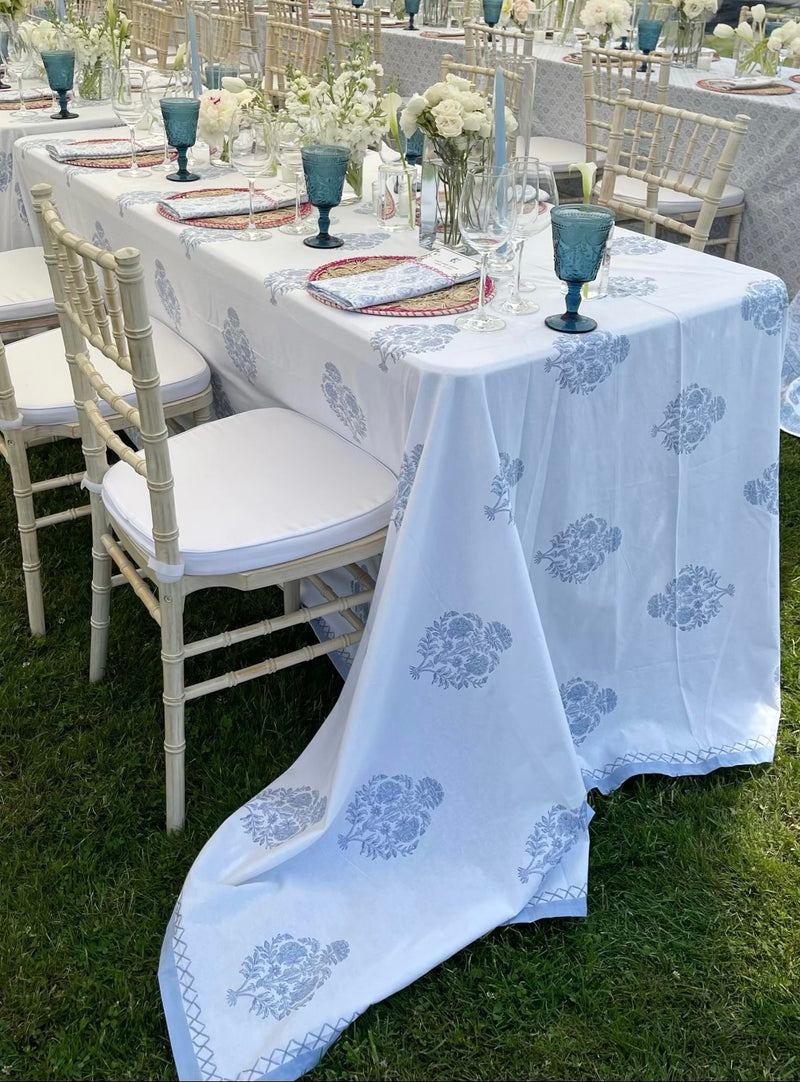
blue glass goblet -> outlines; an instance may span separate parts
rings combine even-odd
[[[411,166],[416,166],[422,160],[424,148],[424,133],[421,128],[417,128],[413,135],[407,138],[405,154],[407,162]]]
[[[364,5],[364,0],[351,0],[352,6],[356,8],[360,8]]]
[[[234,77],[239,77],[239,66],[237,65],[216,62],[206,64],[204,70],[206,88],[212,90],[221,88],[223,78]]]
[[[405,11],[409,17],[409,25],[405,28],[408,30],[416,30],[416,27],[414,23],[414,16],[419,12],[420,4],[420,0],[405,0]]]
[[[74,51],[69,50],[41,51],[41,58],[45,68],[50,88],[59,95],[60,113],[52,114],[51,119],[75,119],[78,115],[67,110],[67,92],[72,89],[74,77],[75,55]]]
[[[199,175],[187,171],[187,150],[195,144],[200,103],[198,99],[179,97],[163,97],[160,103],[167,141],[177,152],[178,173],[167,174],[166,179],[175,182],[188,182],[200,179]]]
[[[545,318],[546,325],[552,329],[568,333],[583,333],[597,329],[596,320],[578,314],[583,283],[594,281],[599,270],[609,233],[614,223],[614,215],[608,208],[590,204],[569,204],[552,208],[550,216],[552,227],[556,275],[568,285],[565,313]]]
[[[648,54],[656,49],[663,27],[663,23],[661,20],[649,19],[640,19],[637,25],[637,41],[639,51]],[[640,69],[642,71],[646,71],[646,64],[643,63]]]
[[[493,27],[497,24],[502,10],[503,0],[483,0],[483,10],[484,20],[488,26]]]
[[[319,231],[316,236],[304,238],[303,242],[306,246],[325,249],[342,247],[343,239],[329,235],[330,210],[340,203],[350,152],[347,147],[336,145],[313,145],[301,148],[302,161],[306,182],[306,188],[309,200],[319,211]]]

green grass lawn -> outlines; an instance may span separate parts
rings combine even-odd
[[[608,798],[594,797],[588,919],[549,921],[495,931],[366,1014],[348,1029],[310,1077],[318,1079],[790,1079],[800,1076],[800,849],[800,761],[798,757],[798,639],[800,628],[800,443],[785,436],[782,451],[782,517],[783,723],[775,765],[720,771],[706,778],[636,778]],[[49,636],[36,643],[28,637],[10,486],[5,468],[0,471],[0,872],[0,1076],[12,1079],[171,1079],[175,1077],[156,980],[160,942],[175,899],[194,856],[221,820],[295,760],[336,699],[339,680],[326,660],[192,704],[188,712],[188,830],[178,838],[164,835],[160,669],[155,627],[129,591],[115,594],[108,681],[90,688],[87,682],[88,523],[80,522],[42,536]],[[232,621],[256,610],[254,600],[220,595],[212,616]],[[39,464],[69,459],[79,468],[73,447],[39,451]],[[194,638],[205,628],[189,601],[188,618]],[[258,655],[258,644],[239,653],[244,662]]]

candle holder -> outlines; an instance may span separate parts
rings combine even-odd
[[[344,243],[342,239],[329,234],[330,214],[331,209],[340,204],[350,153],[349,148],[337,145],[314,145],[301,148],[302,161],[306,182],[306,188],[309,200],[319,211],[319,231],[316,236],[304,238],[303,244],[313,248],[329,249],[341,247]]]
[[[45,68],[50,88],[58,94],[60,109],[58,113],[52,114],[51,119],[73,119],[78,117],[77,113],[70,112],[67,107],[67,92],[72,89],[74,78],[75,54],[72,50],[57,50],[55,51],[43,51],[40,55]]]
[[[187,171],[187,150],[195,144],[200,103],[198,99],[178,97],[163,97],[160,103],[167,141],[177,152],[178,172],[167,175],[166,179],[175,182],[188,182],[200,179],[200,175]]]
[[[595,279],[599,270],[610,231],[614,223],[614,214],[608,208],[586,203],[553,207],[550,215],[553,237],[555,269],[557,277],[567,284],[566,311],[561,315],[546,316],[545,323],[551,329],[567,333],[585,333],[596,329],[597,323],[594,319],[579,315],[582,285]]]
[[[420,4],[420,0],[406,0],[404,5],[406,14],[409,16],[409,23],[406,29],[411,31],[416,30],[414,19],[415,15],[419,12]]]

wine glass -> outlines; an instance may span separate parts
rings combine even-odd
[[[639,51],[648,55],[657,47],[663,26],[663,21],[652,19],[639,19],[637,26],[637,42]],[[644,61],[639,70],[643,72],[647,70],[647,65]]]
[[[26,109],[23,86],[23,77],[31,61],[31,55],[30,50],[19,35],[10,33],[5,55],[5,65],[7,73],[15,78],[17,85],[19,97],[19,108],[11,113],[9,120],[17,122],[27,121],[35,118],[35,111]]]
[[[164,96],[159,102],[164,123],[167,141],[177,152],[178,172],[167,174],[166,179],[175,182],[187,182],[199,180],[200,176],[187,170],[187,150],[195,144],[200,101],[193,98]]]
[[[128,64],[124,64],[118,69],[114,69],[112,87],[112,105],[114,113],[128,127],[131,149],[131,164],[129,168],[121,171],[119,175],[135,178],[150,175],[150,169],[139,167],[136,156],[135,130],[137,125],[147,114],[147,97],[144,82],[140,72],[132,72]]]
[[[147,116],[150,122],[150,130],[161,134],[163,141],[163,156],[161,164],[153,166],[153,172],[167,172],[171,167],[168,154],[168,145],[165,125],[160,106],[161,99],[166,93],[165,88],[161,84],[163,77],[155,72],[144,72],[144,87]]]
[[[314,236],[304,237],[303,244],[310,247],[327,249],[342,247],[343,239],[331,235],[328,231],[330,223],[330,210],[340,203],[350,155],[349,148],[344,146],[319,144],[303,147],[301,153],[309,201],[319,210],[319,232]]]
[[[516,214],[510,242],[514,255],[514,278],[511,295],[498,306],[503,311],[512,315],[525,315],[535,313],[540,307],[532,300],[523,298],[520,291],[522,254],[526,239],[541,231],[538,227],[539,213],[543,208],[547,214],[546,205],[542,202],[539,186],[539,175],[540,161],[534,157],[518,157],[511,160],[513,199],[516,205]]]
[[[233,122],[229,138],[230,158],[232,167],[247,178],[249,189],[249,219],[247,228],[236,235],[237,239],[252,242],[272,239],[267,229],[259,229],[255,223],[253,206],[255,179],[266,172],[272,157],[272,142],[269,122],[265,116],[243,112]]]
[[[316,226],[301,214],[302,197],[306,194],[304,174],[299,144],[287,146],[284,152],[284,163],[281,168],[291,172],[294,176],[295,188],[295,215],[292,221],[279,227],[279,231],[286,234],[296,236],[305,236],[316,232]]]
[[[501,167],[480,169],[468,174],[465,180],[459,207],[459,223],[462,235],[481,256],[479,302],[476,312],[456,317],[455,323],[462,329],[479,332],[495,331],[505,327],[505,321],[486,312],[486,275],[488,254],[507,242],[513,230],[516,206],[513,194],[513,171],[508,164]]]
[[[614,223],[614,215],[608,208],[590,204],[571,204],[554,208],[551,213],[556,274],[568,287],[565,313],[546,317],[545,324],[552,329],[569,333],[583,333],[594,330],[597,326],[596,320],[578,314],[583,284],[594,280],[600,267],[609,233]]]
[[[404,6],[406,14],[409,16],[409,24],[405,29],[413,31],[417,29],[414,23],[414,16],[419,12],[420,4],[420,0],[405,0]]]
[[[499,20],[503,4],[503,0],[483,0],[483,14],[485,23],[490,27],[494,27]]]

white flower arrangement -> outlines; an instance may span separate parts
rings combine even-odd
[[[671,0],[671,5],[675,8],[679,15],[683,15],[686,19],[691,20],[699,19],[704,15],[710,15],[715,13],[718,8],[718,0]]]
[[[800,58],[800,24],[794,20],[790,20],[776,27],[767,38],[765,28],[768,16],[764,4],[758,3],[751,8],[752,27],[746,22],[742,22],[735,29],[727,24],[718,24],[714,30],[714,36],[723,39],[732,39],[737,38],[748,46],[739,57],[739,64],[744,67],[752,66],[777,72],[778,60],[782,51],[794,59]]]
[[[91,20],[87,17],[74,15],[72,8],[68,8],[68,17],[66,21],[29,20],[20,24],[19,33],[25,43],[39,52],[68,47],[75,52],[77,65],[94,64],[101,60],[111,60],[117,67],[121,66],[124,49],[130,37],[130,19],[118,10],[114,0],[107,0],[102,17]]]
[[[488,99],[474,89],[470,81],[450,73],[445,80],[430,87],[421,95],[417,94],[412,97],[401,114],[400,124],[406,136],[410,138],[418,128],[438,143],[442,140],[452,141],[459,152],[468,150],[470,144],[490,137],[493,126],[493,109]],[[505,107],[506,131],[510,137],[517,131],[517,122],[510,110]]]
[[[504,0],[501,12],[500,23],[503,25],[510,22],[520,30],[524,30],[528,17],[537,10],[532,0]]]
[[[630,34],[632,18],[632,8],[628,0],[589,0],[582,9],[578,18],[579,22],[591,37],[596,37],[604,41],[610,36],[614,38]]]
[[[27,11],[33,2],[33,0],[0,0],[0,17],[14,20],[18,20],[27,13]]]

